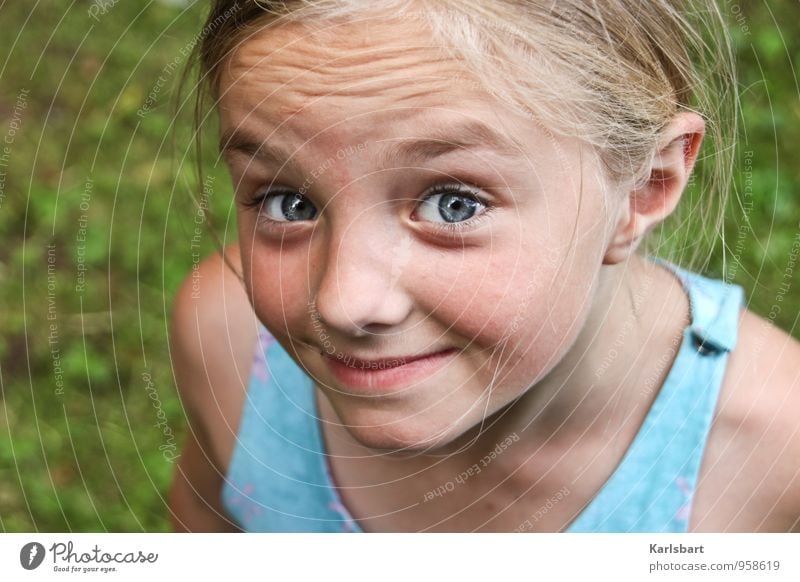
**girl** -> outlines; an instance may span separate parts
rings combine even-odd
[[[185,530],[424,532],[428,531],[797,531],[800,527],[797,342],[744,309],[742,288],[702,276],[640,250],[647,234],[673,212],[690,177],[704,135],[712,138],[718,167],[701,189],[704,197],[720,197],[732,169],[722,161],[731,148],[723,98],[708,87],[725,80],[726,45],[713,42],[722,18],[713,2],[652,1],[450,0],[289,0],[281,3],[215,1],[199,47],[201,71],[220,116],[222,153],[234,181],[239,244],[204,262],[180,290],[175,307],[172,344],[177,383],[192,423],[170,498],[176,527]]]

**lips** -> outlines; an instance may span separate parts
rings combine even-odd
[[[335,355],[330,355],[326,354],[327,357],[348,368],[366,370],[383,370],[395,368],[406,365],[413,362],[427,358],[453,350],[451,349],[439,350],[415,356],[404,356],[388,357],[373,359],[366,359],[346,354],[339,353]]]
[[[365,394],[386,393],[410,387],[424,381],[443,369],[459,351],[454,347],[424,354],[412,356],[386,357],[374,359],[358,358],[348,354],[327,355],[324,359],[327,366],[339,383],[351,390]]]

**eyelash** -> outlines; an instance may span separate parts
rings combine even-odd
[[[453,235],[455,235],[465,230],[473,228],[478,224],[483,221],[494,208],[488,201],[476,193],[474,189],[465,184],[448,183],[444,184],[438,184],[434,186],[422,197],[417,201],[420,203],[427,198],[440,194],[456,194],[464,197],[471,198],[481,203],[485,208],[481,213],[465,221],[453,223],[430,223],[431,227],[438,232]]]
[[[446,183],[436,185],[431,188],[418,200],[417,204],[435,195],[454,194],[472,199],[481,203],[485,208],[481,213],[465,221],[453,223],[429,223],[430,227],[438,233],[456,235],[465,230],[473,228],[487,217],[495,208],[483,197],[477,194],[476,188],[464,183]],[[241,202],[241,206],[247,209],[255,209],[260,211],[269,196],[274,195],[295,193],[293,189],[277,187],[272,190],[257,194]],[[270,229],[284,230],[288,224],[293,224],[289,221],[276,221],[259,212],[258,223]]]

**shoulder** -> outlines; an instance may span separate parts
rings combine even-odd
[[[172,322],[172,331],[176,339],[186,340],[198,348],[197,337],[211,333],[225,332],[234,341],[241,331],[240,324],[247,323],[253,326],[256,322],[241,276],[241,259],[237,245],[230,245],[224,249],[224,255],[220,252],[215,253],[194,265],[177,292],[173,307]],[[256,337],[257,328],[253,327],[251,336]]]
[[[743,310],[740,320],[739,335],[736,347],[730,356],[726,382],[732,384],[731,401],[736,404],[737,416],[745,427],[775,438],[781,437],[782,445],[795,448],[795,452],[800,452],[800,417],[796,414],[800,407],[800,343],[775,325],[747,310]],[[793,470],[800,468],[799,455],[795,459]]]
[[[241,268],[238,247],[233,244],[224,250],[227,261],[218,252],[195,265],[182,284],[174,301],[170,333],[171,358],[179,394],[193,423],[206,434],[217,460],[225,466],[237,431],[242,404],[246,394],[253,351],[257,342],[258,323],[239,275]]]
[[[709,442],[709,464],[718,466],[710,470],[720,476],[732,505],[721,513],[727,517],[730,528],[718,528],[742,531],[800,531],[800,415],[800,343],[770,322],[744,309],[740,317],[737,345],[730,355],[714,424],[714,440]]]

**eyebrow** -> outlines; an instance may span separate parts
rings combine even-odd
[[[482,121],[471,120],[450,126],[436,128],[423,138],[393,138],[376,141],[377,143],[394,142],[379,154],[379,168],[386,168],[390,160],[399,158],[414,164],[421,164],[455,151],[477,149],[490,149],[504,157],[519,158],[523,149],[523,145],[510,136],[499,132]],[[292,151],[278,144],[262,141],[242,128],[234,128],[223,132],[219,144],[220,152],[223,156],[238,154],[257,159],[267,164],[299,170],[299,165]]]

